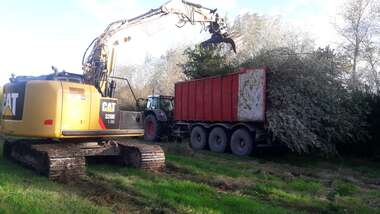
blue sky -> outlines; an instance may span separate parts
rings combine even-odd
[[[83,52],[91,40],[102,32],[107,24],[116,19],[133,17],[156,7],[165,2],[149,0],[145,1],[131,0],[67,0],[63,1],[43,0],[0,0],[0,37],[2,42],[0,56],[0,85],[4,84],[13,72],[18,75],[37,75],[51,73],[50,66],[54,65],[67,71],[81,73],[80,65]],[[279,16],[296,27],[308,32],[317,40],[317,44],[322,45],[333,43],[336,36],[331,26],[331,17],[335,13],[339,0],[334,1],[324,0],[244,0],[192,0],[206,6],[219,9],[222,14],[227,14],[230,19],[241,13],[251,12],[263,15]],[[145,44],[140,44],[143,50]]]

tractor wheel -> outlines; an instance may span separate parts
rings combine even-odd
[[[197,126],[193,128],[191,132],[190,141],[191,147],[196,150],[201,150],[205,148],[207,144],[207,134],[206,130],[203,127]]]
[[[148,141],[156,141],[160,139],[160,125],[155,116],[151,114],[147,116],[144,121],[144,139]]]
[[[209,135],[209,146],[211,151],[219,153],[223,153],[225,150],[228,143],[228,140],[227,135],[224,129],[220,127],[215,127],[217,128],[213,128]]]
[[[230,145],[232,153],[239,156],[247,156],[251,154],[253,150],[254,144],[253,139],[250,133],[246,129],[240,128],[233,132],[231,139]]]

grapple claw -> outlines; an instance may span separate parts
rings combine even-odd
[[[201,46],[204,48],[208,48],[210,45],[215,44],[226,43],[231,45],[231,47],[236,54],[236,45],[233,39],[227,36],[228,35],[223,35],[219,33],[213,33],[210,39],[207,40],[201,43]]]

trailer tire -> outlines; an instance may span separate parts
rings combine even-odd
[[[225,150],[227,146],[228,142],[228,138],[226,132],[223,128],[219,127],[214,127],[216,128],[213,128],[209,135],[209,146],[211,151],[219,153],[223,153]]]
[[[253,139],[251,135],[248,130],[243,128],[238,128],[240,129],[235,130],[232,135],[231,138],[230,147],[233,154],[240,156],[247,156],[251,154],[253,150],[254,144]]]
[[[196,150],[201,150],[205,148],[207,144],[207,134],[206,130],[202,127],[200,126],[196,126],[191,130],[190,141],[191,147]]]
[[[160,139],[160,125],[156,118],[153,114],[150,114],[145,118],[144,123],[144,139],[148,141],[156,141]]]

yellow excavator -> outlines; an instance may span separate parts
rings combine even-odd
[[[135,18],[119,20],[109,24],[103,33],[91,42],[83,57],[83,75],[54,70],[53,74],[34,77],[28,76],[12,76],[9,83],[3,87],[3,109],[1,119],[1,132],[6,138],[3,149],[4,156],[21,163],[54,180],[67,179],[72,179],[85,174],[86,157],[95,156],[114,156],[124,164],[144,169],[157,170],[163,168],[165,164],[165,155],[160,146],[140,143],[132,143],[125,140],[119,140],[125,137],[136,137],[144,135],[141,112],[119,110],[118,100],[114,96],[116,88],[116,79],[121,78],[112,76],[114,52],[110,45],[114,35],[133,26],[148,22],[167,15],[173,15],[178,17],[178,28],[186,24],[200,24],[211,33],[211,38],[200,44],[205,47],[220,43],[229,43],[234,51],[236,46],[228,33],[224,20],[220,18],[216,10],[182,0],[168,1],[161,6]]]

